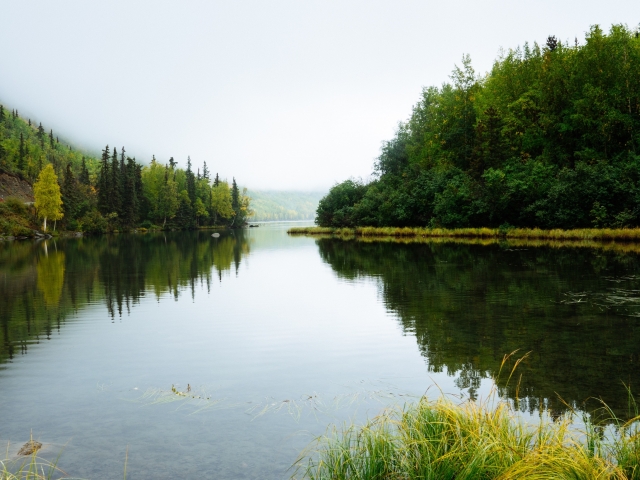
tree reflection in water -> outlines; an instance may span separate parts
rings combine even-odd
[[[39,342],[41,337],[49,338],[52,332],[59,329],[69,315],[91,304],[104,302],[111,317],[121,316],[145,296],[154,295],[157,299],[169,292],[177,299],[182,292],[189,291],[195,297],[196,284],[203,283],[210,287],[212,282],[219,281],[233,269],[237,272],[243,256],[249,253],[249,244],[242,231],[224,233],[218,238],[212,238],[209,231],[134,235],[116,235],[31,242],[15,242],[0,244],[0,362],[12,359],[16,353],[26,353],[30,344]]]
[[[629,290],[640,288],[640,282],[632,274],[638,271],[639,254],[576,247],[515,249],[506,244],[484,245],[440,242],[413,244],[382,242],[361,242],[324,238],[317,240],[320,255],[341,278],[371,277],[378,280],[381,298],[387,309],[396,315],[404,331],[415,335],[418,346],[432,372],[446,371],[455,376],[459,386],[468,389],[472,398],[481,379],[497,376],[504,355],[518,349],[521,354],[531,351],[530,355],[518,368],[516,379],[506,384],[506,374],[497,380],[500,393],[513,399],[519,398],[519,409],[534,411],[542,407],[557,413],[566,409],[559,397],[573,407],[582,407],[590,397],[602,398],[621,418],[627,415],[627,395],[623,382],[637,391],[640,378],[640,321],[635,317],[640,311],[630,302],[615,308],[593,299],[623,285]],[[583,292],[584,301],[567,301],[572,292]],[[519,374],[521,382],[517,391]]]

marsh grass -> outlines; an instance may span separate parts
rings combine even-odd
[[[443,396],[436,400],[430,400],[425,397],[416,402],[389,409],[363,426],[345,425],[341,428],[333,427],[303,452],[294,466],[294,475],[314,479],[439,479],[640,479],[640,439],[637,407],[629,389],[629,421],[622,421],[603,403],[598,419],[571,410],[556,420],[542,413],[537,424],[525,421],[511,403],[497,399],[495,391],[483,402],[458,402]]]
[[[57,467],[57,462],[59,457],[54,461],[49,461],[42,458],[37,455],[39,449],[36,449],[31,455],[25,456],[21,456],[11,459],[9,453],[10,444],[7,444],[5,459],[0,461],[0,480],[37,480],[70,479],[62,470]]]
[[[324,227],[295,227],[288,230],[289,234],[319,235],[326,234],[341,236],[368,237],[452,237],[485,238],[530,239],[566,240],[621,241],[640,241],[640,228],[600,229],[572,229],[568,230],[558,229],[545,230],[536,228],[463,228],[455,229],[433,228],[385,227],[332,228]]]

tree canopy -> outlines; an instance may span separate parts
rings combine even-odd
[[[508,225],[539,228],[619,227],[640,225],[640,41],[635,32],[619,24],[607,34],[597,26],[591,28],[582,44],[568,45],[551,36],[542,46],[536,43],[507,51],[496,60],[491,71],[483,76],[477,76],[467,55],[453,72],[450,81],[439,87],[425,88],[409,119],[399,124],[395,137],[384,143],[374,168],[374,180],[367,183],[350,180],[335,186],[318,206],[316,222],[324,226],[430,226],[455,227]]]

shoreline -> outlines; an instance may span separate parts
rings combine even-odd
[[[546,230],[535,228],[464,228],[454,229],[415,227],[367,227],[345,228],[319,227],[293,227],[286,232],[291,235],[328,235],[342,237],[383,238],[465,238],[496,239],[550,240],[609,241],[640,242],[640,228],[598,229],[556,229]]]

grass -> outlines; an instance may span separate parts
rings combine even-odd
[[[348,425],[340,429],[334,427],[304,452],[295,464],[295,476],[316,480],[439,479],[640,479],[640,437],[637,408],[629,391],[631,420],[619,420],[606,405],[601,408],[601,419],[597,422],[582,414],[582,428],[575,427],[576,412],[572,411],[555,420],[543,414],[536,424],[526,423],[508,401],[497,400],[495,392],[483,403],[468,402],[458,403],[444,397],[434,401],[424,398],[415,403],[390,409],[363,426]]]
[[[558,229],[546,230],[535,228],[511,228],[507,229],[473,228],[446,229],[440,228],[382,227],[333,228],[325,227],[295,227],[288,230],[288,234],[297,235],[328,235],[363,237],[391,237],[408,238],[412,237],[431,238],[447,237],[456,238],[492,238],[525,239],[574,240],[609,241],[640,241],[640,228],[600,229],[576,229],[566,230]]]
[[[7,451],[4,460],[0,460],[0,480],[49,480],[66,478],[64,472],[57,467],[57,460],[53,462],[43,459],[37,456],[37,449],[30,455],[13,459],[9,459],[9,445],[7,445]]]

